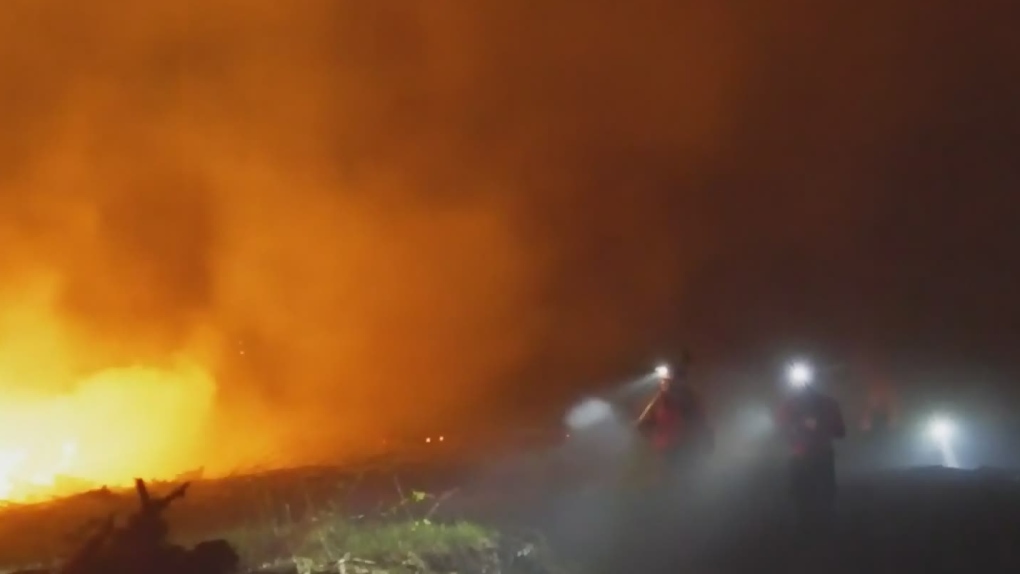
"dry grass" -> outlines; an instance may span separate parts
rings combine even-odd
[[[305,469],[194,482],[186,497],[173,504],[167,512],[173,540],[186,545],[208,538],[225,538],[235,545],[247,568],[269,567],[308,572],[328,566],[333,573],[345,561],[351,564],[350,572],[372,572],[371,564],[385,565],[388,572],[483,572],[492,570],[506,551],[506,543],[495,530],[464,519],[438,518],[443,500],[382,473],[370,477],[333,468]],[[0,567],[45,563],[68,553],[88,533],[88,525],[113,513],[123,517],[135,510],[137,502],[132,491],[97,491],[43,504],[10,507],[0,510]],[[153,494],[164,494],[171,486],[152,484]]]
[[[448,572],[462,570],[465,566],[499,564],[499,541],[497,533],[479,525],[467,522],[441,523],[417,520],[397,520],[366,523],[339,516],[324,516],[315,520],[283,527],[267,525],[242,525],[221,535],[235,544],[249,568],[266,568],[279,569],[288,565],[297,566],[299,570],[335,570],[335,565],[341,562],[379,565],[392,572],[395,568],[417,572],[428,571]]]

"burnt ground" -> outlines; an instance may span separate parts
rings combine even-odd
[[[399,467],[381,463],[359,469],[308,468],[196,482],[187,498],[169,512],[173,529],[190,539],[236,532],[239,525],[296,522],[326,505],[353,514],[380,513],[414,490],[435,493],[430,503],[436,519],[465,518],[490,524],[509,532],[540,531],[556,555],[582,573],[622,572],[698,572],[702,573],[891,572],[902,574],[937,572],[1020,572],[1020,479],[1006,471],[968,471],[933,468],[856,473],[843,469],[838,519],[831,533],[800,533],[792,525],[780,466],[775,460],[735,465],[656,489],[613,476],[599,482],[589,473],[568,472],[545,457],[526,456],[487,463],[455,464],[453,459]],[[8,509],[0,513],[0,562],[25,564],[57,553],[77,525],[134,503],[129,494],[95,492],[44,505]]]

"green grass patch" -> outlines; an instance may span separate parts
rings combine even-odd
[[[337,515],[317,517],[306,522],[289,524],[283,526],[245,525],[219,534],[234,544],[249,567],[265,567],[289,561],[323,566],[349,560],[398,566],[412,564],[426,571],[435,567],[494,560],[500,548],[500,537],[496,530],[471,522],[434,522],[426,519],[358,520]]]
[[[305,574],[321,572],[356,574],[449,574],[513,573],[526,570],[530,573],[553,572],[550,556],[541,544],[525,541],[498,529],[467,520],[439,519],[445,498],[415,491],[405,492],[394,480],[395,502],[362,515],[352,515],[345,504],[346,490],[319,471],[314,475],[300,475],[298,480],[285,480],[291,475],[202,481],[189,490],[188,496],[172,504],[166,512],[171,542],[188,548],[203,540],[225,538],[239,553],[244,570]],[[47,564],[72,552],[83,541],[84,524],[113,513],[122,518],[137,509],[138,501],[132,492],[102,494],[89,494],[39,505],[8,508],[0,512],[0,568]],[[515,562],[531,564],[526,568],[518,568]],[[157,492],[167,489],[158,485]]]

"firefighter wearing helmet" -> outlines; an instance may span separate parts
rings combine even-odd
[[[636,424],[638,429],[649,441],[657,457],[669,471],[685,469],[712,450],[714,435],[709,425],[701,396],[687,379],[691,360],[685,351],[674,367],[661,366],[656,369],[655,375],[659,383],[659,389],[640,415]]]
[[[836,491],[835,456],[833,442],[845,437],[846,431],[840,405],[835,399],[818,389],[813,367],[805,362],[799,361],[788,365],[786,377],[790,391],[777,411],[777,423],[786,439],[789,449],[789,484],[801,526],[811,530],[830,525]]]

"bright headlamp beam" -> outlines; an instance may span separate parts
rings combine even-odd
[[[660,378],[666,378],[670,376],[670,371],[668,366],[664,365],[658,365],[655,370],[655,375]]]
[[[804,387],[811,383],[814,377],[814,371],[808,363],[802,361],[798,361],[790,364],[787,370],[787,378],[791,385],[800,388]]]

